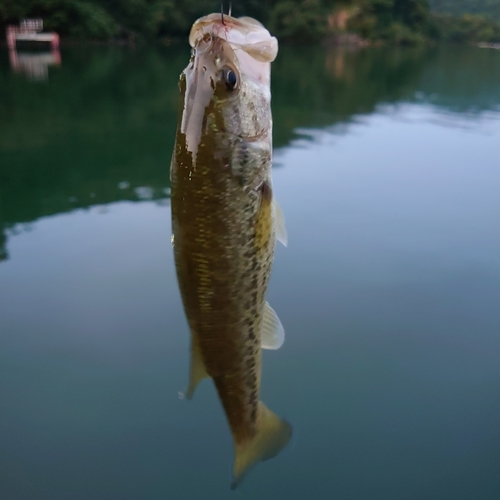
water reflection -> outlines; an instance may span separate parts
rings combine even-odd
[[[42,90],[8,72],[8,61],[0,59],[0,128],[0,224],[5,258],[5,229],[49,215],[123,200],[139,201],[143,199],[166,200],[170,182],[165,168],[172,150],[178,104],[177,79],[188,53],[184,48],[134,50],[130,49],[97,47],[92,49],[73,48],[64,52],[65,63]],[[500,103],[500,52],[461,47],[397,49],[329,50],[283,46],[273,68],[274,146],[279,149],[297,137],[297,129],[349,123],[380,108],[383,104],[404,102],[425,103],[436,109],[458,114],[466,120],[475,120],[486,112],[496,112]],[[124,181],[131,187],[124,189],[117,187]]]
[[[8,255],[6,247],[6,242],[7,238],[5,233],[3,232],[4,231],[0,232],[0,261],[6,260],[8,257]]]
[[[15,49],[9,50],[9,58],[11,67],[15,73],[24,73],[32,80],[37,80],[42,81],[48,79],[48,70],[49,66],[61,66],[61,56],[58,47],[49,52],[19,52]]]
[[[288,330],[282,355],[264,352],[263,400],[296,428],[295,446],[268,467],[258,467],[235,495],[246,500],[325,498],[388,500],[435,498],[498,500],[500,451],[498,431],[500,259],[498,178],[499,96],[498,51],[463,48],[419,52],[394,50],[379,58],[377,49],[355,52],[297,55],[299,64],[293,66],[293,52],[284,47],[280,55],[285,72],[275,71],[274,98],[279,163],[285,167],[274,169],[276,193],[285,212],[291,240],[286,251],[279,247],[268,297]],[[169,200],[168,166],[178,104],[177,75],[186,61],[176,51],[63,50],[64,64],[45,85],[33,85],[10,70],[7,51],[0,52],[0,159],[0,241],[11,260],[0,263],[0,369],[2,380],[0,403],[0,497],[7,499],[154,498],[235,500],[227,485],[232,454],[230,435],[213,384],[206,383],[189,405],[178,401],[177,392],[184,388],[189,334],[177,288],[170,247],[169,208],[158,205]],[[453,128],[434,121],[442,117],[470,128]],[[296,147],[296,130],[312,136]],[[410,79],[396,69],[409,59]],[[22,229],[35,220],[31,233]],[[378,58],[378,67],[365,58]]]

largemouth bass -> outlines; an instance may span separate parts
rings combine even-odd
[[[281,212],[274,200],[271,179],[272,133],[270,65],[277,55],[277,40],[258,22],[250,18],[235,18],[219,14],[212,14],[194,22],[189,39],[193,54],[180,79],[181,110],[171,168],[171,191],[173,242],[178,281],[191,333],[191,357],[190,380],[185,396],[191,398],[198,383],[207,376],[213,379],[231,429],[235,448],[233,488],[239,483],[247,470],[258,462],[277,455],[291,438],[291,426],[272,412],[260,400],[261,348],[278,349],[284,341],[284,331],[280,321],[265,299],[277,239],[286,244],[286,233]]]

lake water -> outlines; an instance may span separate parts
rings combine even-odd
[[[170,241],[169,166],[178,109],[177,77],[189,57],[186,48],[137,48],[77,47],[61,51],[62,65],[50,67],[45,82],[11,70],[6,49],[0,55],[0,492],[1,500],[171,499],[176,500],[270,499],[413,500],[499,500],[500,491],[500,51],[471,48],[372,49],[353,51],[283,47],[273,69],[273,102],[275,129],[274,190],[287,218],[289,247],[278,247],[268,296],[287,330],[283,349],[264,353],[262,400],[294,426],[293,443],[278,457],[254,468],[236,492],[229,491],[233,453],[230,433],[211,381],[203,382],[192,402],[178,399],[187,382],[189,334],[177,287]]]

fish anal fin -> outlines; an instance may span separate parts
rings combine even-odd
[[[261,330],[261,347],[264,349],[277,350],[283,345],[285,338],[285,332],[283,326],[276,313],[271,307],[268,302],[266,302],[264,308]]]
[[[241,482],[244,476],[253,466],[262,461],[273,458],[280,453],[290,440],[292,433],[292,427],[287,421],[280,418],[270,410],[261,402],[259,402],[259,411],[257,423],[257,433],[253,438],[240,443],[235,443],[235,459],[231,489],[235,489]]]
[[[195,391],[198,385],[201,381],[209,376],[207,372],[202,358],[200,346],[198,341],[194,335],[192,335],[191,342],[190,368],[189,383],[184,395],[188,399],[192,399]]]

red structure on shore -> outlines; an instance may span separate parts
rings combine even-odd
[[[53,49],[59,48],[59,36],[56,32],[44,33],[42,32],[43,28],[43,19],[23,19],[19,26],[7,25],[6,33],[7,43],[10,50],[15,50],[16,48],[17,42],[36,42],[49,43]]]

